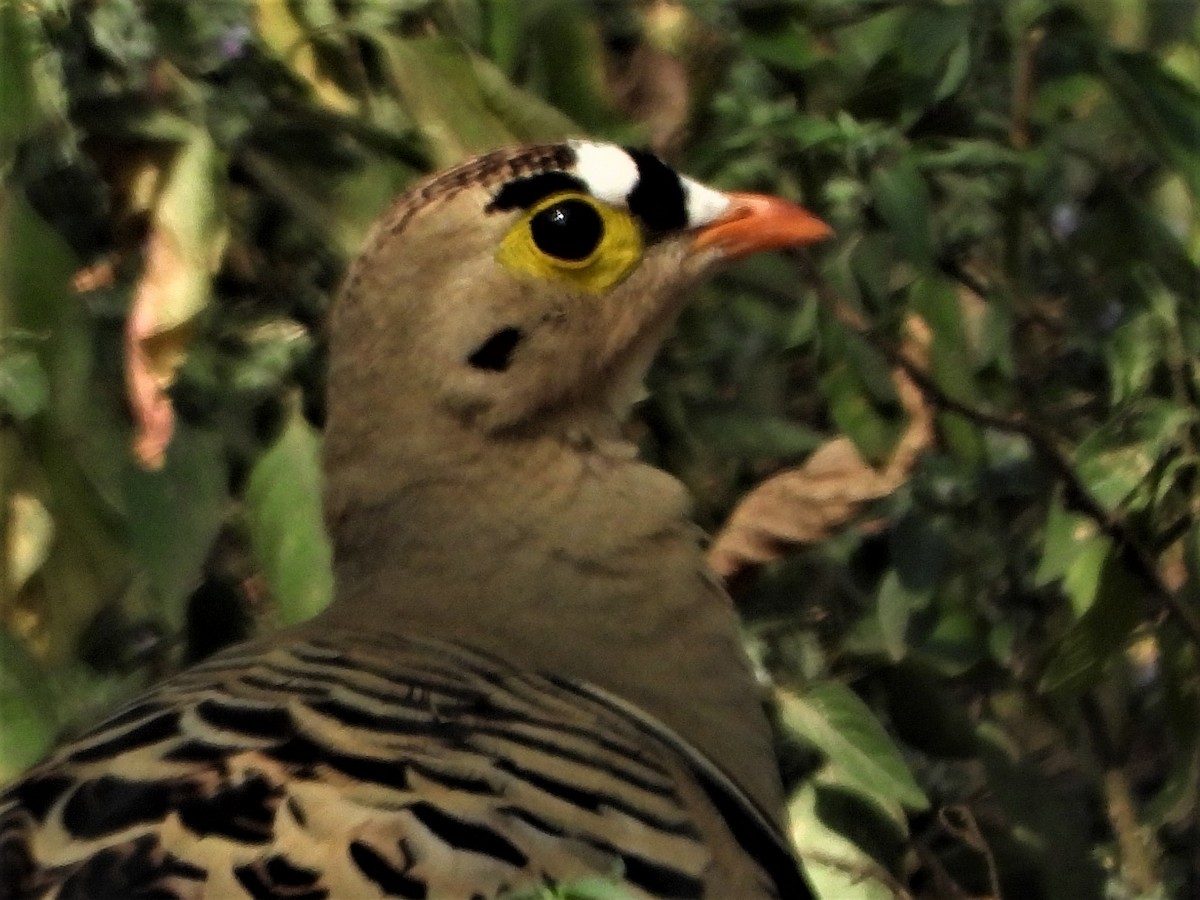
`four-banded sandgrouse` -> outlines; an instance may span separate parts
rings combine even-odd
[[[336,594],[331,608],[308,624],[233,648],[161,684],[43,762],[0,796],[0,898],[428,898],[588,896],[587,885],[610,879],[632,898],[797,898],[808,894],[782,829],[782,796],[765,718],[729,598],[706,567],[683,487],[639,459],[621,431],[647,368],[695,282],[730,259],[827,237],[828,227],[792,203],[764,196],[722,193],[681,177],[651,154],[599,143],[571,142],[489,153],[427,180],[399,199],[374,229],[332,312],[325,512],[335,548]]]

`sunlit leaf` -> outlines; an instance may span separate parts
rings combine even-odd
[[[824,820],[821,801],[823,788],[807,782],[799,788],[789,801],[788,812],[792,838],[801,859],[805,874],[817,897],[823,900],[894,900],[895,895],[886,873],[877,862],[839,828],[841,822],[828,823]]]
[[[1143,587],[1122,562],[1118,553],[1110,551],[1095,575],[1095,597],[1083,614],[1064,636],[1042,673],[1040,688],[1049,693],[1073,696],[1095,685],[1114,656],[1124,645],[1136,624],[1142,620],[1144,612]]]
[[[803,691],[779,690],[777,696],[782,722],[793,736],[819,749],[826,759],[822,780],[858,794],[892,814],[898,814],[900,807],[916,811],[928,808],[928,801],[891,739],[867,706],[845,685],[831,681],[811,685]]]
[[[49,556],[55,531],[53,518],[39,499],[31,494],[17,491],[7,498],[7,546],[2,548],[7,555],[8,590],[13,594],[18,593],[31,576],[39,570]]]
[[[310,85],[323,105],[333,110],[349,113],[358,110],[358,101],[321,66],[312,41],[311,25],[297,17],[294,5],[278,0],[255,0],[257,33],[276,57]]]
[[[1061,496],[1056,495],[1049,504],[1043,547],[1040,563],[1034,576],[1034,584],[1045,585],[1064,577],[1085,548],[1101,538],[1097,524],[1082,514],[1069,512],[1063,504]]]
[[[208,132],[196,128],[161,176],[162,185],[153,202],[151,227],[146,243],[145,264],[136,289],[126,328],[126,372],[131,406],[138,426],[134,441],[136,457],[150,469],[161,465],[173,431],[173,411],[166,393],[186,353],[192,320],[207,306],[211,295],[211,278],[221,260],[228,234],[220,198],[224,177],[219,154]]]

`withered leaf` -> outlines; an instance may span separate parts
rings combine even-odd
[[[890,494],[906,481],[922,450],[933,440],[933,410],[918,387],[903,369],[897,367],[891,373],[899,399],[910,420],[885,467],[876,470],[864,460],[851,440],[843,435],[829,440],[812,453],[803,465],[777,473],[754,488],[735,508],[708,550],[708,562],[716,573],[727,581],[746,567],[778,559],[788,548],[824,540],[854,521],[866,504]],[[916,316],[907,321],[906,358],[923,365],[929,340],[928,326]]]

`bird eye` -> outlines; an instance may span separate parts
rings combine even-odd
[[[580,199],[571,198],[559,201],[536,213],[529,222],[533,243],[544,253],[561,261],[576,263],[584,261],[596,250],[604,236],[604,224],[600,215],[592,205]]]

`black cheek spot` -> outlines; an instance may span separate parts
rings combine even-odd
[[[522,330],[512,327],[507,327],[495,333],[490,337],[469,356],[467,361],[474,368],[490,371],[504,372],[511,366],[513,352],[524,336]]]

